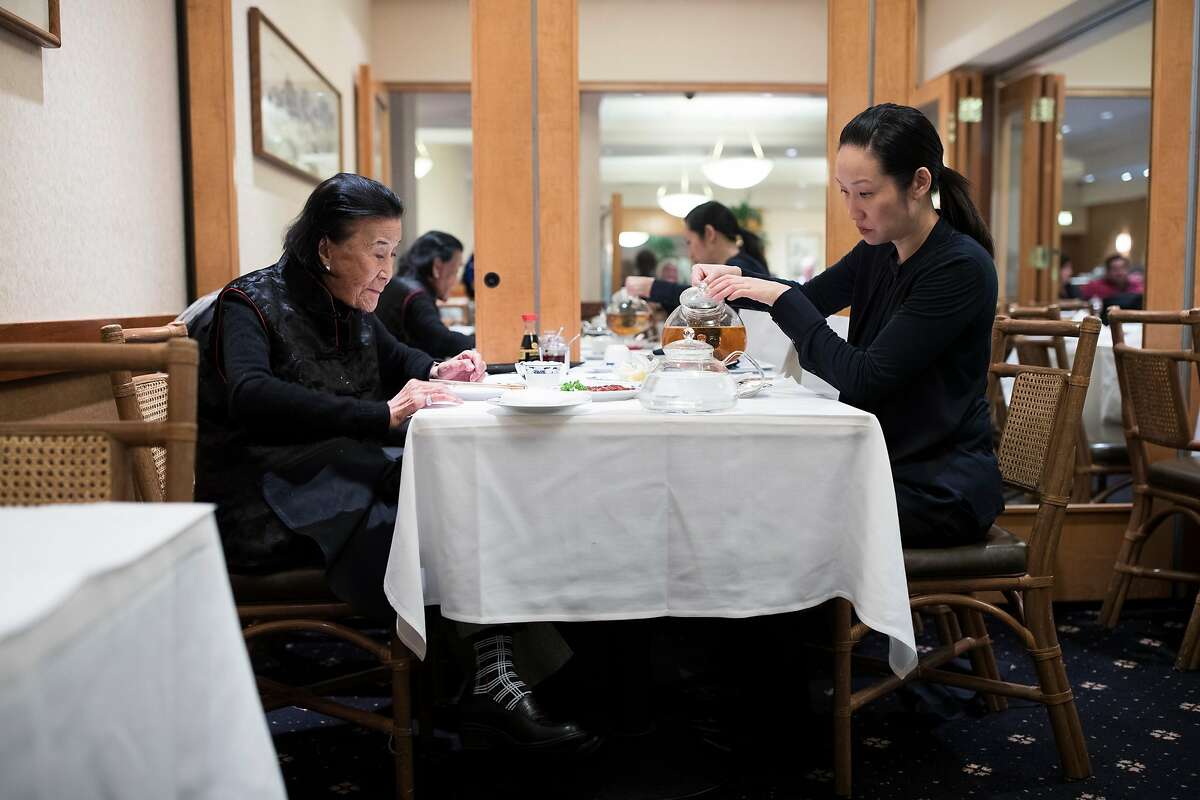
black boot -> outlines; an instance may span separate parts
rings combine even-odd
[[[558,722],[550,719],[538,706],[532,694],[515,670],[512,653],[512,635],[502,629],[493,629],[473,641],[476,663],[475,675],[459,702],[460,732],[464,749],[506,748],[527,751],[575,753],[589,752],[598,746],[599,739],[572,722]]]

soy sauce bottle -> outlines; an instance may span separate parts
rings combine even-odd
[[[524,325],[524,330],[520,346],[519,361],[537,361],[540,356],[539,343],[537,331],[537,314],[523,314],[522,318]]]

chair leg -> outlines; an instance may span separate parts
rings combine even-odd
[[[1175,667],[1180,670],[1195,670],[1200,669],[1200,593],[1198,593],[1195,606],[1181,644]]]
[[[1116,565],[1136,565],[1140,559],[1142,550],[1147,537],[1144,528],[1151,514],[1152,500],[1144,495],[1135,493],[1134,505],[1126,532],[1114,566],[1114,570],[1102,606],[1099,618],[1101,624],[1111,629],[1116,626],[1124,603],[1126,599],[1133,576],[1116,570]]]
[[[1114,570],[1102,606],[1099,618],[1100,623],[1111,630],[1116,627],[1133,578],[1130,574],[1117,571],[1115,565],[1135,565],[1139,562],[1145,539],[1134,531],[1129,531],[1126,535],[1114,565]]]
[[[1042,702],[1046,705],[1063,768],[1069,780],[1090,777],[1091,771],[1086,742],[1071,688],[1067,677],[1053,619],[1050,588],[1027,589],[1026,598],[1027,625],[1034,638],[1035,648],[1030,650],[1042,695]]]
[[[969,654],[974,674],[981,677],[1000,681],[1000,675],[991,643],[985,646],[971,650]],[[961,625],[967,634],[973,638],[980,639],[988,636],[985,620],[980,612],[974,609],[961,608],[957,610]],[[999,695],[981,693],[988,710],[994,712],[1006,710],[1008,706],[1006,697]]]
[[[412,735],[411,681],[411,653],[394,635],[391,642],[392,696],[393,702],[392,743],[394,755],[396,794],[397,800],[408,800],[414,796],[414,757]]]
[[[850,637],[851,621],[851,603],[843,598],[834,598],[834,696],[833,700],[835,793],[841,797],[849,797],[851,793],[851,655],[853,644]]]

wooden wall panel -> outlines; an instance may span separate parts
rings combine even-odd
[[[372,145],[375,109],[374,102],[374,86],[369,64],[361,64],[356,76],[355,95],[356,138],[356,170],[357,174],[387,183],[388,175],[375,175],[372,162]]]
[[[833,176],[839,135],[845,124],[869,105],[869,60],[866,56],[870,45],[869,0],[840,0],[828,5],[827,134],[827,155],[829,170],[826,205],[826,262],[833,264],[858,243],[860,236],[846,213],[845,204]]]
[[[579,142],[578,25],[576,0],[537,0],[537,129],[539,205],[539,274],[541,328],[555,330],[562,327],[567,338],[574,337],[580,326],[579,203]]]
[[[534,311],[533,217],[532,40],[532,10],[529,0],[472,0],[472,108],[475,234],[476,250],[477,345],[488,362],[505,362],[517,359],[522,328],[521,313]],[[486,277],[493,272],[501,281],[494,287],[486,286]]]
[[[869,0],[839,0],[828,7],[827,134],[827,155],[830,175],[826,205],[826,262],[834,263],[856,245],[861,238],[846,212],[839,188],[833,177],[838,139],[842,128],[856,115],[870,105],[885,102],[909,104],[916,86],[915,60],[917,0],[875,0],[874,31],[874,65],[865,55],[870,51],[872,36]]]
[[[1155,0],[1153,26],[1149,208],[1145,307],[1150,309],[1165,310],[1200,306],[1200,280],[1196,284],[1194,297],[1184,297],[1184,275],[1188,176],[1192,167],[1188,162],[1190,111],[1188,100],[1190,95],[1192,24],[1194,0]],[[1177,348],[1180,344],[1178,331],[1151,325],[1145,339],[1146,347]],[[1193,418],[1200,412],[1200,386],[1193,377],[1191,391],[1191,411]]]
[[[1112,573],[1112,567],[1122,542],[1130,511],[1129,504],[1103,504],[1099,505],[1071,505],[1067,509],[1055,563],[1055,599],[1065,601],[1094,601],[1103,599]],[[1152,536],[1143,552],[1142,565],[1164,568],[1171,568],[1174,543],[1169,522],[1160,532]],[[1029,539],[1037,506],[1009,506],[996,523],[1023,539]],[[1135,580],[1130,591],[1130,598],[1160,598],[1170,596],[1170,584],[1161,581]]]
[[[234,121],[235,117],[232,46],[232,8],[228,0],[187,0],[184,6],[187,56],[188,148],[185,167],[191,187],[190,220],[192,235],[190,259],[194,267],[194,295],[199,296],[221,287],[240,274],[236,189],[234,183]]]
[[[917,0],[875,0],[875,36],[874,97],[869,101],[873,104],[888,102],[904,105],[910,105],[917,81],[916,70],[916,48]]]

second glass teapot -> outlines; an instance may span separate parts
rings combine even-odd
[[[747,343],[746,330],[737,312],[724,302],[715,300],[707,294],[705,282],[684,290],[680,297],[680,304],[668,317],[663,328],[661,340],[664,347],[672,342],[683,339],[685,329],[691,328],[697,341],[705,342],[713,347],[715,357],[719,360],[724,360],[734,353],[744,351]]]
[[[664,346],[664,357],[656,361],[646,377],[638,396],[643,407],[655,411],[682,413],[723,411],[734,407],[738,399],[753,396],[767,384],[762,368],[749,355],[736,351],[723,359],[715,358],[712,345],[695,338],[695,331],[689,327],[684,330],[682,339]],[[737,380],[728,370],[728,364],[743,357],[755,368],[755,376]]]

